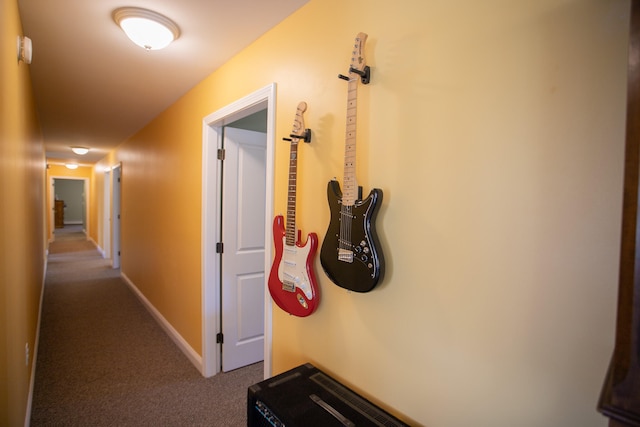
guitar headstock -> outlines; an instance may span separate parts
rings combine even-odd
[[[290,135],[291,139],[297,142],[301,139],[305,142],[310,142],[310,129],[305,129],[304,119],[303,115],[307,108],[306,102],[302,101],[298,104],[292,130]]]
[[[365,33],[361,32],[357,34],[354,43],[354,48],[352,54],[350,66],[350,70],[357,70],[363,72],[365,71],[366,64],[364,50],[365,45],[368,35]]]

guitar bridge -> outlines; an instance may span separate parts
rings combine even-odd
[[[283,281],[282,284],[282,288],[284,291],[293,292],[295,291],[295,285],[293,282],[289,281]]]
[[[353,262],[353,251],[344,249],[339,249],[338,252],[338,260],[341,261],[351,263]]]

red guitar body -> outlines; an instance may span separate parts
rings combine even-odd
[[[319,294],[313,264],[318,244],[318,238],[315,232],[309,234],[306,241],[303,245],[300,240],[301,234],[299,230],[295,245],[286,245],[286,233],[283,216],[279,215],[274,218],[273,231],[275,250],[276,254],[269,277],[268,285],[270,293],[274,301],[280,308],[289,313],[301,317],[305,317],[313,313],[318,306]]]

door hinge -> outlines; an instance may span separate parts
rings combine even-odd
[[[217,333],[216,336],[216,343],[221,344],[225,341],[224,340],[223,333]]]
[[[219,254],[223,253],[224,247],[222,242],[218,242],[217,244],[216,242],[216,253],[220,253]]]
[[[221,148],[220,147],[217,151],[217,159],[220,160],[225,160],[225,150]]]

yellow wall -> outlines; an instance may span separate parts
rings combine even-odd
[[[180,108],[173,108],[143,130],[131,141],[123,144],[116,153],[95,166],[96,198],[102,200],[105,167],[110,167],[122,162],[121,177],[122,186],[121,203],[121,270],[197,352],[201,350],[200,301],[201,284],[200,239],[201,184],[200,180],[202,115],[194,116],[180,112]],[[98,217],[98,228],[102,231],[102,220]],[[103,245],[103,237],[100,232],[99,244]]]
[[[348,70],[352,40],[360,30],[369,34],[365,55],[373,73],[371,85],[359,87],[357,178],[367,193],[374,186],[382,189],[385,197],[377,223],[386,259],[386,277],[380,286],[368,294],[349,293],[329,282],[316,261],[322,296],[319,311],[307,318],[294,318],[273,307],[273,370],[275,374],[310,360],[413,424],[436,426],[605,426],[605,422],[595,409],[613,343],[622,186],[628,16],[629,0],[545,0],[518,2],[501,0],[444,2],[427,0],[379,1],[313,0],[216,71],[114,152],[99,168],[123,162],[122,270],[196,351],[201,350],[201,118],[272,82],[277,82],[277,141],[289,133],[297,102],[307,101],[306,125],[313,130],[314,141],[300,149],[297,226],[323,238],[329,219],[325,188],[329,179],[343,175],[346,84],[335,76]],[[277,143],[275,214],[285,212],[289,146]]]
[[[29,389],[33,365],[39,305],[43,281],[46,245],[44,215],[44,186],[45,166],[43,145],[34,106],[28,66],[17,62],[16,39],[22,32],[16,0],[0,0],[0,205],[0,337],[0,426],[24,426],[28,405]],[[28,344],[30,356],[27,364],[25,348]]]

